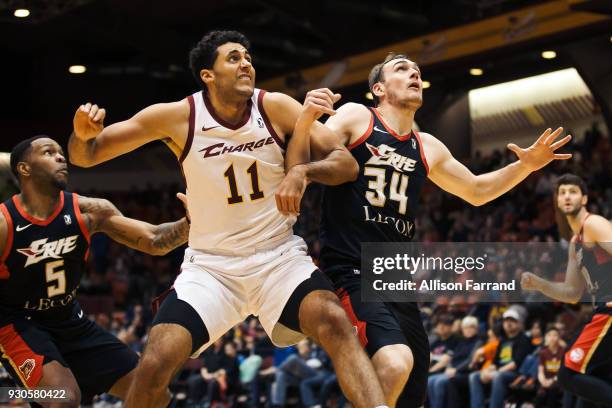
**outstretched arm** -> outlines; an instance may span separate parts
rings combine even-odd
[[[106,234],[112,239],[131,248],[153,255],[163,255],[188,241],[189,223],[185,217],[177,221],[155,225],[123,216],[119,210],[108,200],[95,198],[79,197],[79,207],[91,234],[98,232],[102,232]]]
[[[127,120],[104,127],[103,122],[106,114],[105,110],[89,103],[80,106],[76,112],[73,121],[74,130],[68,144],[69,156],[71,163],[83,167],[90,167],[131,151],[151,141],[162,140],[172,149],[175,154],[179,155],[187,135],[189,111],[189,106],[187,100],[177,102],[153,105],[146,108]]]
[[[564,282],[556,282],[547,280],[536,275],[530,272],[523,273],[521,277],[521,285],[523,289],[530,290],[538,290],[549,298],[568,303],[577,303],[582,297],[585,286],[585,282],[581,275],[582,261],[582,249],[577,253],[575,249],[575,243],[576,237],[574,237],[570,244],[567,268]]]
[[[426,135],[429,153],[436,158],[430,170],[429,177],[433,182],[446,191],[460,197],[473,205],[479,206],[491,201],[509,191],[527,177],[530,173],[543,167],[554,160],[562,160],[571,158],[571,154],[555,154],[555,151],[567,143],[571,138],[570,134],[557,142],[554,141],[561,133],[563,129],[559,128],[553,132],[548,128],[533,145],[525,149],[520,148],[514,144],[509,144],[508,148],[518,155],[519,160],[493,172],[480,175],[475,175],[466,167],[454,158],[444,144],[430,135]]]

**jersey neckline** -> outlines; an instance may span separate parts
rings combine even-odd
[[[208,111],[215,121],[222,126],[232,130],[236,130],[244,126],[248,121],[250,119],[252,107],[252,96],[247,102],[247,106],[240,122],[234,125],[222,119],[216,112],[212,103],[205,92],[201,91],[203,100]]]
[[[60,190],[60,199],[57,206],[53,212],[49,217],[45,219],[41,219],[34,217],[27,213],[23,207],[20,200],[19,201],[18,195],[14,195],[12,198],[14,204],[17,210],[22,217],[33,224],[41,226],[46,226],[52,222],[62,210],[64,206],[64,192]]]
[[[387,131],[398,140],[403,141],[407,140],[412,136],[413,132],[412,129],[409,133],[402,135],[400,135],[396,132],[389,126],[387,124],[380,113],[376,108],[372,108],[372,110],[381,123],[384,127],[386,131]]]

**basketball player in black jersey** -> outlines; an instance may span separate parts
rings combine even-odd
[[[114,240],[135,249],[154,255],[162,255],[186,242],[189,226],[185,218],[175,222],[158,225],[153,225],[125,217],[108,200],[83,197],[64,191],[67,184],[68,173],[63,151],[55,141],[45,136],[38,136],[21,142],[13,149],[10,160],[11,168],[19,183],[21,192],[0,205],[0,361],[19,385],[26,388],[47,387],[66,390],[66,399],[60,403],[47,403],[42,406],[79,406],[81,399],[106,392],[125,399],[139,357],[129,347],[88,319],[75,299],[92,234],[102,231]]]
[[[405,408],[422,406],[425,400],[429,359],[429,346],[416,303],[362,303],[360,291],[361,242],[408,242],[416,232],[414,222],[421,188],[427,177],[443,189],[475,205],[482,205],[507,192],[534,171],[557,159],[568,159],[571,155],[553,153],[571,139],[570,135],[554,143],[563,130],[546,130],[533,145],[525,149],[509,143],[508,148],[518,155],[519,160],[497,171],[476,176],[454,158],[444,144],[432,135],[413,130],[415,113],[422,103],[422,82],[419,66],[404,55],[389,55],[384,61],[373,68],[369,76],[369,83],[376,107],[372,109],[357,103],[347,103],[331,114],[326,123],[349,149],[360,165],[360,174],[356,181],[325,189],[321,230],[321,266],[332,280],[346,310],[357,328],[360,340],[371,357],[384,389],[388,405]],[[302,155],[291,164],[309,162],[309,130],[316,119],[333,108],[332,103],[339,98],[326,88],[309,92],[305,101],[305,109],[296,124],[293,143],[300,143]],[[294,191],[294,201],[286,200],[280,205],[283,211],[298,212],[301,191]],[[300,174],[293,168],[292,174]]]
[[[552,282],[528,272],[523,274],[521,284],[524,289],[538,290],[550,298],[567,303],[575,303],[581,301],[585,288],[590,295],[595,308],[589,322],[585,325],[567,350],[558,378],[563,388],[586,400],[606,406],[612,406],[612,306],[604,303],[612,301],[612,224],[604,217],[589,213],[586,208],[587,198],[587,184],[579,177],[569,173],[560,177],[557,183],[557,205],[566,218],[574,235],[570,244],[565,282]]]

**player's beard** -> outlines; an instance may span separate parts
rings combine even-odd
[[[577,205],[579,206],[572,207],[570,210],[566,211],[562,210],[565,215],[569,217],[576,217],[582,208],[582,205]]]
[[[63,179],[53,178],[52,183],[53,187],[54,187],[60,190],[65,190],[67,186],[67,179]]]

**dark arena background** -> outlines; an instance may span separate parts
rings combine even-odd
[[[181,0],[0,0],[0,72],[3,102],[0,119],[0,155],[0,196],[3,202],[19,191],[7,161],[13,145],[36,134],[48,134],[67,150],[74,112],[81,103],[94,102],[107,110],[105,125],[117,122],[154,103],[180,100],[198,89],[188,66],[188,51],[208,30],[229,28],[244,33],[251,41],[257,88],[287,93],[302,102],[308,90],[326,86],[343,95],[337,106],[351,102],[373,105],[366,78],[371,68],[391,52],[405,53],[422,70],[424,103],[415,116],[419,129],[437,136],[475,175],[497,169],[517,159],[506,146],[510,141],[526,148],[548,127],[562,126],[574,138],[562,151],[574,154],[571,160],[555,162],[534,173],[507,194],[476,208],[426,182],[422,196],[414,241],[567,242],[567,231],[558,226],[561,216],[555,211],[554,188],[557,176],[569,172],[582,176],[589,186],[588,211],[612,220],[612,2],[605,0],[487,0],[379,1]],[[340,407],[345,403],[326,355],[313,342],[283,349],[274,346],[254,316],[234,328],[198,358],[189,360],[170,385],[176,407],[268,407],[277,387],[287,387],[284,406],[305,407],[304,392],[310,386],[319,407]],[[420,306],[432,349],[432,363],[453,356],[453,348],[464,341],[461,322],[476,323],[479,340],[473,348],[495,349],[497,340],[491,332],[507,310],[515,310],[533,348],[524,365],[516,369],[522,380],[508,384],[504,399],[507,407],[588,406],[560,391],[554,401],[543,399],[537,371],[546,329],[554,325],[566,345],[591,313],[591,303],[478,303],[468,297],[443,297]],[[183,259],[184,246],[162,257],[149,256],[113,242],[103,234],[95,234],[77,299],[88,316],[138,352],[143,351],[152,317],[151,299],[173,284]],[[110,200],[127,216],[156,224],[181,218],[185,210],[175,195],[185,189],[177,160],[162,143],[157,142],[88,170],[70,165],[69,191]],[[313,260],[318,261],[322,187],[313,183],[307,190],[294,232],[306,240]],[[295,354],[316,369],[317,383],[294,375],[290,382],[281,374],[284,360]],[[81,402],[83,406],[120,407],[123,402],[105,394]],[[470,389],[466,381],[457,400],[445,400],[441,406],[469,407]],[[13,386],[7,371],[0,367],[0,386]],[[3,400],[1,406],[21,406],[19,401]],[[480,366],[473,363],[468,372],[478,372]],[[555,278],[563,280],[564,267]]]

